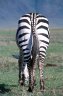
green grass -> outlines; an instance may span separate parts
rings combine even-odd
[[[15,42],[15,37],[16,31],[14,30],[0,31],[0,96],[63,96],[63,29],[51,29],[50,32],[50,42],[49,47],[47,51],[47,54],[45,62],[44,71],[44,75],[45,83],[46,91],[44,93],[40,92],[39,76],[39,72],[37,68],[36,73],[36,85],[34,89],[33,93],[31,93],[27,92],[28,86],[22,87],[18,85],[18,72],[19,74],[18,65],[18,59],[14,58],[13,55],[19,56],[18,55],[18,50],[17,46]]]

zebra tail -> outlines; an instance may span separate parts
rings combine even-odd
[[[38,56],[39,50],[39,42],[38,37],[35,30],[34,32],[33,30],[32,35],[33,40],[32,38],[33,42],[32,40],[33,44],[32,51],[32,55],[33,59],[36,59],[37,54]]]
[[[33,14],[32,12],[31,17],[31,26],[32,38],[32,56],[34,60],[35,60],[39,51],[39,43],[38,36],[36,32],[36,14]]]

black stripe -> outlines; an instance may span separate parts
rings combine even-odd
[[[29,62],[30,58],[26,60],[23,61],[25,62]]]
[[[46,43],[47,44],[49,44],[49,42],[42,40],[39,41]]]
[[[46,56],[40,53],[39,55],[39,59],[41,56],[44,57]]]
[[[39,55],[39,59],[40,57],[44,57],[46,56],[40,53]]]
[[[18,24],[21,24],[19,23],[25,22],[29,24],[30,26],[30,22],[26,19],[21,19],[23,20],[19,20]]]
[[[29,17],[30,19],[30,15],[24,15],[21,17]]]
[[[42,29],[40,28],[47,30],[48,32],[48,27],[42,26],[42,25],[37,28],[38,29]]]
[[[45,53],[46,55],[46,52],[44,51],[40,51],[40,53]]]
[[[28,50],[30,49],[26,48],[24,49],[22,50],[24,51]]]
[[[23,33],[21,34],[20,34],[18,38],[21,38],[26,35],[30,33]]]
[[[40,46],[40,48],[44,48],[46,51],[46,47],[42,46]]]
[[[27,44],[24,44],[22,45],[19,46],[22,47],[29,45]]]
[[[33,27],[34,25],[34,21],[35,13],[33,13]]]
[[[29,62],[29,60],[24,60],[24,62]]]
[[[48,30],[48,38],[50,38],[50,35]]]
[[[29,59],[30,58],[30,54],[29,56],[25,56],[24,59]]]
[[[49,24],[49,22],[47,20],[43,19],[39,19],[37,23],[38,24],[42,22],[45,23]]]
[[[26,26],[23,26],[19,27],[17,31],[20,31],[22,29],[30,29],[30,28]]]
[[[43,18],[41,17],[47,18],[45,16],[39,15],[35,18],[41,18],[39,17]]]
[[[27,39],[26,39],[19,41],[19,45],[20,44],[27,41]]]
[[[48,38],[48,35],[44,33],[40,33],[37,35],[41,35],[44,36]]]
[[[28,53],[24,53],[23,55],[27,55],[31,52],[26,52]]]

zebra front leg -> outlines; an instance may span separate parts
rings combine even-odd
[[[39,61],[39,66],[40,78],[40,90],[43,91],[44,91],[45,87],[44,86],[44,81],[43,72],[44,60],[44,59],[40,60]]]

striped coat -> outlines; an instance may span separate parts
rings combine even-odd
[[[35,70],[37,62],[38,60],[38,64],[40,75],[40,89],[43,90],[44,88],[44,84],[43,71],[43,67],[46,54],[46,51],[49,44],[49,24],[48,19],[44,16],[40,15],[42,14],[34,13],[29,13],[24,15],[19,19],[18,23],[18,27],[16,35],[16,41],[20,51],[19,64],[19,82],[22,84],[20,85],[24,84],[25,78],[26,75],[24,75],[24,71],[26,64],[27,64],[29,75],[29,89],[27,90],[31,91],[33,90],[35,79]]]

